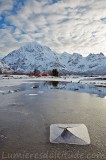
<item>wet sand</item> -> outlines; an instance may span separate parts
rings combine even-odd
[[[70,91],[56,90],[45,90],[42,92],[38,92],[42,90],[36,89],[28,89],[23,86],[24,89],[12,94],[0,95],[0,159],[6,159],[10,160],[14,159],[17,160],[26,159],[30,160],[39,159],[50,159],[54,160],[63,159],[61,160],[68,159],[85,159],[83,160],[90,159],[88,160],[106,159],[106,99],[100,98],[93,95],[75,92]],[[54,123],[83,123],[87,126],[90,136],[91,140],[91,144],[87,146],[82,146],[63,144],[51,144],[49,141],[49,126]]]

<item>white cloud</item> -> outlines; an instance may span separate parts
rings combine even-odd
[[[63,51],[72,52],[79,52],[85,54],[92,52],[96,53],[100,52],[104,52],[106,55],[106,47],[105,49],[106,43],[106,25],[105,21],[106,13],[106,9],[105,0],[62,0],[56,3],[52,4],[52,0],[27,0],[23,7],[19,10],[18,10],[16,15],[13,14],[6,17],[6,21],[9,21],[14,27],[15,25],[15,30],[13,31],[9,30],[9,26],[4,28],[5,31],[8,36],[4,38],[3,36],[1,40],[2,47],[1,52],[5,52],[7,53],[9,52],[8,47],[11,50],[18,47],[27,42],[33,41],[37,41],[41,43],[50,47],[58,52],[65,52]],[[7,10],[12,7],[8,7],[4,9]],[[6,46],[3,51],[3,43],[5,47]]]
[[[0,52],[3,54],[9,53],[11,51],[16,48],[17,48],[17,45],[19,48],[19,45],[18,45],[16,40],[11,32],[11,30],[9,29],[1,29],[0,34]]]
[[[0,15],[4,13],[6,13],[12,9],[13,7],[14,1],[12,0],[0,0]]]

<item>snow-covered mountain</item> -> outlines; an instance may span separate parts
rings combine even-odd
[[[72,72],[82,74],[82,73],[85,74],[106,74],[106,58],[103,53],[96,54],[92,54],[92,53],[87,56],[88,57],[83,57],[83,56],[77,53],[70,54],[66,53],[62,53],[64,54],[60,55],[60,63],[64,63],[66,66],[66,68]]]
[[[3,62],[0,61],[0,74],[3,73],[9,73],[14,71],[7,65]]]
[[[52,70],[54,68],[60,69],[58,70],[60,71],[64,71],[66,69],[63,64],[60,63],[57,54],[54,52],[49,48],[45,46],[41,46],[40,44],[36,43],[28,43],[28,44],[24,46],[19,49],[12,52],[5,57],[3,58],[3,62],[4,62],[10,66],[13,69],[19,72],[33,72],[34,70],[38,70],[42,72],[46,72]]]
[[[96,54],[90,54],[86,57],[84,57],[81,55],[77,53],[70,54],[65,52],[63,54],[59,54],[55,52],[52,51],[49,47],[43,46],[37,43],[29,43],[19,49],[14,51],[10,53],[5,57],[3,58],[3,62],[10,66],[13,70],[20,72],[33,72],[34,70],[38,70],[42,72],[47,72],[55,68],[57,68],[60,72],[65,73],[78,73],[83,74],[81,73],[88,74],[106,74],[106,57],[102,54],[104,53]]]

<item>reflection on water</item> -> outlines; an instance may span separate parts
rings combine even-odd
[[[52,81],[48,82],[48,84],[54,86],[52,87],[57,87],[59,83],[59,81]]]
[[[5,94],[9,94],[13,93],[12,94],[23,91],[30,90],[32,89],[30,88],[37,90],[45,90],[43,89],[49,90],[53,89],[68,90],[73,91],[86,93],[95,94],[100,97],[102,98],[106,98],[106,87],[99,87],[92,84],[86,84],[71,82],[67,82],[51,81],[41,81],[39,82],[31,81],[31,83],[27,82],[29,83],[22,84],[19,86],[10,87],[4,88],[0,88],[0,90],[2,90],[2,92],[0,92],[0,94],[5,95]]]
[[[69,90],[80,92],[88,93],[92,94],[95,94],[99,96],[100,97],[104,98],[106,95],[106,88],[104,87],[98,87],[94,85],[88,84],[74,83],[70,82],[66,82],[52,81],[45,81],[47,82],[42,82],[41,84],[41,82],[34,85],[33,88],[38,89],[49,89],[47,90],[54,89]]]
[[[38,89],[40,88],[45,89],[50,89],[54,88],[59,89],[60,87],[59,88],[60,84],[62,85],[64,83],[65,84],[68,82],[65,82],[61,83],[63,82],[55,81],[46,81],[44,82],[34,84],[33,88]]]

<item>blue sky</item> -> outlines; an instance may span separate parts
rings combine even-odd
[[[0,54],[2,55],[7,54],[12,51],[29,42],[37,42],[43,45],[47,45],[53,50],[60,52],[70,52],[68,53],[78,52],[84,55],[91,53],[96,53],[103,52],[106,56],[106,1],[104,0],[0,0]]]

